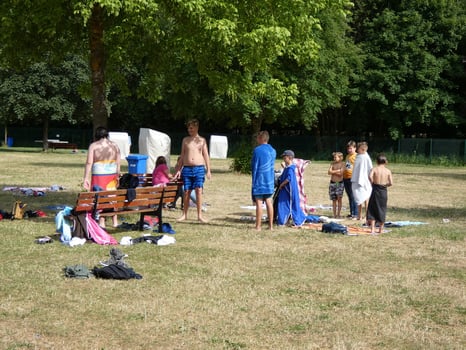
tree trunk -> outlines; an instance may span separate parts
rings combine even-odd
[[[254,116],[251,119],[251,124],[252,134],[251,143],[252,147],[254,147],[258,144],[255,143],[257,142],[256,139],[257,134],[261,131],[262,122],[263,118],[261,114]]]
[[[42,138],[43,142],[43,151],[48,151],[48,139],[49,125],[49,121],[48,117],[45,117],[44,116],[42,126],[43,124],[43,134]]]
[[[91,73],[92,95],[93,130],[100,126],[107,127],[108,119],[107,101],[105,91],[105,64],[106,58],[105,54],[103,37],[104,33],[104,22],[103,18],[104,14],[104,10],[100,5],[96,3],[93,8],[90,20],[90,63]]]

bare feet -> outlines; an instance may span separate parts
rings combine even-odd
[[[175,221],[180,222],[186,220],[186,215],[183,214],[183,215]]]
[[[207,223],[209,222],[205,219],[201,217],[199,217],[198,220],[200,223]]]
[[[255,229],[257,231],[261,231],[261,227],[260,226],[256,226]]]

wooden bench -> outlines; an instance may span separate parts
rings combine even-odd
[[[60,149],[68,149],[77,150],[77,145],[73,143],[70,143],[66,141],[58,141],[60,142],[52,141],[48,141],[48,148],[53,150]]]
[[[76,215],[85,212],[92,212],[92,217],[103,216],[110,216],[124,214],[139,213],[140,217],[138,225],[138,229],[142,232],[144,223],[144,214],[149,214],[154,215],[159,219],[158,224],[158,232],[162,233],[162,211],[165,204],[172,203],[175,199],[178,191],[179,183],[171,183],[164,187],[157,187],[149,186],[132,189],[123,189],[107,191],[89,192],[83,192],[79,193],[76,205],[74,211]],[[128,200],[128,193],[133,195],[134,199]]]

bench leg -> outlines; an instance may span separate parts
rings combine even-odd
[[[162,212],[163,206],[161,205],[160,204],[156,210],[155,209],[155,214],[158,219],[158,233],[163,233],[162,230],[162,224],[163,226],[162,217]]]
[[[140,213],[140,218],[138,224],[138,229],[139,231],[143,231],[144,227],[144,213]]]

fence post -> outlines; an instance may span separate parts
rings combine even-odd
[[[430,138],[430,145],[429,149],[430,147],[429,154],[429,164],[432,164],[433,150],[432,151],[433,145],[433,140],[434,139]]]

